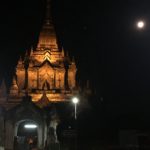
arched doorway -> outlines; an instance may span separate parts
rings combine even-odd
[[[38,147],[38,141],[39,126],[35,121],[31,120],[22,120],[16,123],[15,131],[14,144],[14,150],[24,149],[24,150],[28,149],[32,147]]]

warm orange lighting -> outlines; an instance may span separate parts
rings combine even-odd
[[[50,61],[50,54],[47,52],[46,51],[44,58],[44,60],[46,60]]]
[[[54,28],[52,24],[44,24],[41,32],[40,33],[38,45],[36,49],[34,51],[32,48],[30,54],[26,53],[26,61],[28,57],[29,62],[28,69],[26,72],[24,65],[25,60],[20,59],[16,68],[16,78],[14,83],[14,80],[11,88],[10,95],[11,96],[19,96],[17,97],[24,95],[24,91],[25,89],[32,98],[32,102],[33,101],[36,103],[42,99],[45,96],[46,100],[46,102],[49,101],[54,101],[52,102],[70,100],[70,99],[73,95],[73,89],[75,89],[76,83],[76,66],[74,61],[71,61],[68,55],[66,57],[64,50],[58,48],[57,40],[56,35]],[[67,68],[63,65],[67,59],[68,63],[68,70],[65,69]],[[66,83],[68,88],[69,86],[69,90],[66,90]],[[43,93],[45,93],[45,94],[43,97]],[[66,80],[66,76],[67,78],[67,83]],[[68,73],[67,75],[65,74]]]

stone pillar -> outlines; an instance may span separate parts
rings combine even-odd
[[[9,120],[7,120],[5,126],[5,148],[9,150],[12,150],[13,149],[14,139],[14,131],[12,122]]]
[[[37,69],[37,89],[39,89],[39,69]]]
[[[52,120],[50,123],[48,130],[48,144],[54,143],[58,143],[57,135],[56,130],[58,124],[58,120]]]
[[[45,122],[44,127],[44,147],[48,145],[46,145],[47,143],[47,126]]]
[[[56,70],[54,68],[54,88],[56,88]]]
[[[38,146],[41,150],[44,146],[43,142],[44,140],[44,136],[43,132],[44,132],[43,128],[40,124],[38,127]]]
[[[68,90],[69,89],[68,80],[68,68],[66,68],[65,73],[64,81],[65,89]]]

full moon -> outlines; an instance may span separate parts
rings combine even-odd
[[[144,28],[145,24],[144,21],[138,21],[137,23],[137,27],[140,29]]]

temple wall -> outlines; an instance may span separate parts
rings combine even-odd
[[[56,88],[59,88],[64,89],[64,82],[65,70],[57,70],[56,73],[56,82],[55,80],[56,84]]]
[[[28,72],[28,88],[31,89],[37,89],[37,70],[33,69],[29,69]]]

